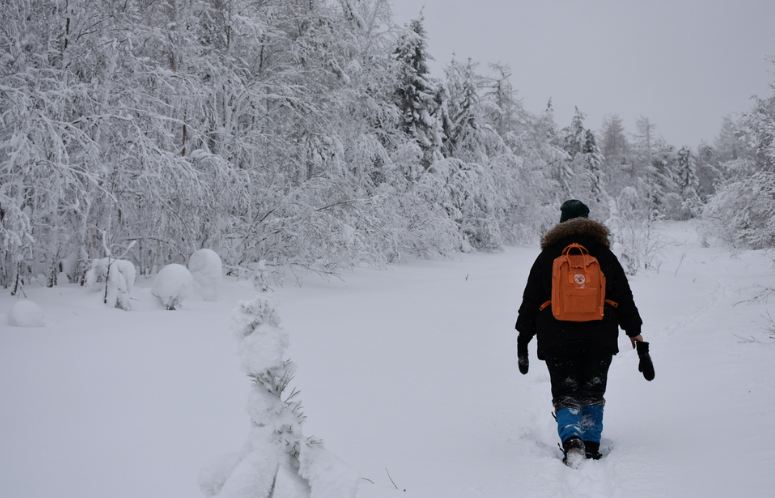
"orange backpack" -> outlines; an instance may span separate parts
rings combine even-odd
[[[619,305],[613,301],[605,299],[606,280],[598,261],[594,256],[590,255],[587,249],[580,244],[572,243],[564,248],[561,255],[554,259],[552,271],[552,290],[551,301],[547,301],[541,305],[540,309],[544,310],[547,306],[551,305],[553,315],[557,320],[575,322],[584,322],[602,320],[604,315],[604,306],[606,302],[615,307]]]

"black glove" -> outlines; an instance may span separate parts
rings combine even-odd
[[[655,377],[655,370],[649,352],[649,342],[637,342],[636,347],[639,358],[638,370],[643,373],[644,378],[648,381],[652,381]]]
[[[528,341],[524,341],[518,338],[517,343],[517,351],[518,365],[519,371],[523,374],[527,374],[529,369],[528,348]]]

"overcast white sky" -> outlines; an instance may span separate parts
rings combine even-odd
[[[514,85],[527,108],[534,112],[543,109],[549,97],[553,99],[556,120],[561,127],[568,123],[576,104],[587,116],[587,126],[598,130],[606,114],[617,113],[624,119],[629,131],[634,131],[634,120],[640,115],[648,116],[656,123],[658,131],[673,144],[695,146],[702,140],[711,142],[716,135],[723,115],[748,110],[751,95],[768,95],[775,78],[775,65],[770,60],[775,54],[775,0],[391,0],[396,20],[401,24],[418,15],[423,5],[431,53],[434,57],[433,70],[437,76],[454,53],[461,61],[469,57],[481,63],[502,62],[512,66]]]

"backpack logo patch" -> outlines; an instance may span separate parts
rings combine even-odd
[[[574,281],[578,286],[583,287],[586,282],[586,276],[583,274],[578,273],[574,275]]]

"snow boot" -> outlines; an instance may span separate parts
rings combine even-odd
[[[582,461],[586,460],[585,444],[579,437],[572,437],[562,442],[562,449],[564,454],[563,459],[563,463],[569,467],[574,468],[578,468]]]
[[[599,450],[600,448],[600,442],[584,441],[585,455],[587,459],[591,459],[598,460],[602,457],[602,455]]]

